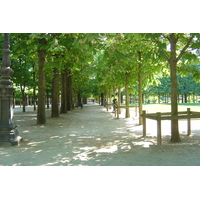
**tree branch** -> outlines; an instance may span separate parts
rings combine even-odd
[[[168,36],[164,34],[161,35],[168,40],[170,40],[169,36]]]
[[[169,64],[170,60],[166,53],[163,51],[163,56]]]
[[[187,43],[180,53],[176,60],[176,62],[178,62],[185,52],[191,43],[194,37],[193,35],[188,41]]]
[[[163,55],[164,59],[168,62],[170,62],[170,59],[169,56],[166,54],[167,53],[162,50]],[[153,42],[158,44],[159,41],[160,43],[159,39],[155,40],[150,40]],[[168,40],[169,40],[169,36],[168,36],[164,34],[161,35]]]

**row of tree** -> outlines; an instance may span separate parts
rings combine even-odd
[[[175,33],[129,34],[108,34],[105,39],[104,48],[99,52],[97,68],[99,72],[97,77],[100,81],[102,91],[107,91],[107,93],[114,92],[118,87],[118,92],[119,94],[122,87],[126,89],[126,105],[129,106],[129,92],[130,88],[137,88],[138,92],[139,106],[139,112],[142,113],[142,98],[144,89],[151,83],[156,84],[158,77],[169,75],[170,79],[171,109],[172,116],[178,114],[178,83],[177,74],[184,75],[192,74],[195,80],[199,79],[199,69],[191,66],[193,64],[199,64],[198,54],[198,50],[200,46],[199,34],[187,33]],[[171,140],[173,142],[179,142],[180,140],[178,125],[178,120],[173,118],[171,125],[171,131],[172,135]],[[128,107],[126,111],[126,117],[130,116]],[[142,118],[140,118],[140,124],[142,124]],[[135,85],[138,87],[131,87]]]
[[[198,97],[200,94],[200,83],[194,80],[194,78],[193,74],[189,74],[188,76],[182,76],[178,74],[177,76],[178,86],[178,101],[181,103],[187,103],[189,102],[198,103]],[[144,89],[143,94],[146,98],[144,99],[150,99],[148,98],[153,97],[153,100],[158,103],[162,103],[160,102],[166,103],[170,102],[171,88],[171,82],[170,77],[169,77],[164,76],[157,79],[158,83],[159,84],[153,85],[155,84],[150,84]],[[197,68],[200,66],[196,66]],[[192,100],[190,98],[191,96]]]
[[[100,34],[59,34],[55,33],[37,34],[20,33],[16,34],[10,34],[11,52],[12,52],[11,57],[12,68],[15,72],[11,78],[12,78],[15,87],[17,88],[15,94],[16,99],[19,99],[19,90],[21,95],[23,104],[23,110],[24,112],[28,96],[34,104],[35,110],[37,101],[37,123],[42,124],[46,123],[45,106],[49,104],[48,100],[51,99],[52,117],[58,117],[60,113],[67,113],[68,110],[73,109],[75,105],[80,106],[82,98],[90,96],[93,89],[91,85],[91,81],[89,78],[91,74],[91,64],[96,51],[94,38],[98,40]],[[3,35],[1,35],[0,40],[3,45]],[[61,106],[59,109],[59,103]]]
[[[172,115],[177,115],[178,109],[177,99],[178,95],[178,83],[177,74],[187,77],[191,73],[193,79],[199,80],[199,72],[198,68],[190,66],[198,64],[198,49],[200,46],[200,34],[188,33],[147,33],[143,34],[127,33],[123,34],[115,33],[106,34],[68,33],[44,33],[42,34],[14,33],[10,34],[11,42],[11,56],[12,68],[15,72],[12,78],[16,86],[20,89],[24,104],[23,108],[25,112],[25,103],[26,91],[29,91],[29,95],[32,95],[33,102],[37,102],[37,123],[42,124],[46,123],[45,109],[46,99],[51,98],[52,117],[58,117],[60,113],[64,113],[73,108],[75,104],[80,105],[82,97],[101,96],[102,103],[111,94],[118,92],[119,97],[122,89],[126,89],[126,105],[129,106],[129,95],[134,89],[138,91],[139,108],[139,112],[142,113],[142,100],[145,89],[150,83],[156,85],[158,78],[167,75],[170,77],[171,95],[171,109]],[[171,141],[176,142],[180,141],[178,126],[178,120],[172,120],[172,134]],[[130,116],[128,107],[126,111],[126,117]],[[60,111],[59,108],[59,98],[61,100]],[[142,117],[138,123],[142,124]],[[1,35],[0,42],[4,38]]]

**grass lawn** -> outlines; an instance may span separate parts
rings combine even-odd
[[[143,110],[145,110],[149,113],[154,112],[152,113],[157,112],[170,112],[171,110],[171,104],[143,104]],[[185,103],[183,104],[178,104],[178,110],[181,111],[187,111],[187,108],[190,108],[192,112],[193,111],[200,111],[200,103]]]

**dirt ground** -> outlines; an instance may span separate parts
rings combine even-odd
[[[142,136],[142,126],[138,126],[138,119],[135,115],[134,108],[131,112],[131,117],[126,119],[123,112],[117,120],[111,110],[108,111],[103,107],[97,104],[89,103],[83,109],[77,108],[65,114],[60,114],[60,118],[50,118],[50,110],[47,111],[47,125],[36,125],[36,111],[28,110],[25,114],[16,110],[14,116],[14,120],[18,127],[18,130],[23,140],[18,146],[12,146],[8,143],[0,143],[0,165],[3,166],[200,166],[200,131],[199,120],[191,120],[192,134],[189,138],[186,135],[187,125],[185,120],[179,120],[179,126],[182,142],[174,145],[170,143],[170,121],[162,121],[162,146],[157,146],[156,137],[156,122],[152,120],[147,120],[147,135],[144,139]],[[159,107],[148,105],[143,107],[149,112],[160,108]]]

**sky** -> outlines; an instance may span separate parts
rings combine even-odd
[[[84,32],[91,33],[104,32],[108,33],[110,32],[114,33],[119,32],[141,32],[139,33],[147,32],[151,33],[152,32],[197,32],[199,31],[197,22],[199,10],[198,9],[198,0],[191,0],[189,2],[178,0],[169,0],[162,3],[158,0],[142,0],[138,1],[134,0],[77,0],[59,0],[55,1],[41,0],[28,1],[22,0],[14,1],[16,0],[9,0],[1,3],[1,25],[0,32],[10,32],[33,33],[55,32],[59,33],[63,32],[72,33],[80,33]]]

